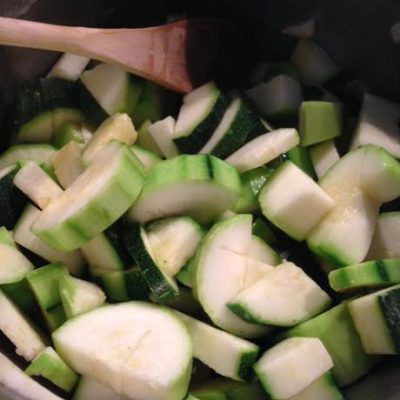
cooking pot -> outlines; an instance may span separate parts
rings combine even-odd
[[[391,26],[400,20],[400,0],[190,0],[0,0],[0,15],[68,25],[112,27],[139,27],[161,24],[168,13],[185,13],[189,16],[214,16],[229,20],[241,28],[247,37],[251,50],[247,66],[262,60],[271,60],[287,58],[295,45],[295,39],[282,34],[282,28],[314,18],[317,26],[315,40],[319,42],[337,62],[343,70],[360,78],[372,92],[400,102],[400,43],[395,44],[390,33]],[[0,47],[0,124],[17,89],[22,82],[45,74],[58,57],[57,53],[26,49]],[[400,400],[400,363],[398,357],[391,357],[384,360],[369,374],[344,390],[347,400]],[[17,400],[21,399],[0,386],[0,400]],[[0,130],[2,135],[1,145],[7,142],[7,132]]]

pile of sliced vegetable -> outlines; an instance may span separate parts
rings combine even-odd
[[[371,93],[352,90],[360,86],[344,76],[323,49],[308,39],[300,39],[290,63],[265,63],[258,65],[241,89],[228,95],[212,81],[184,96],[177,114],[168,107],[178,96],[110,65],[95,63],[66,53],[46,77],[26,84],[17,95],[8,126],[12,144],[0,157],[0,329],[3,344],[0,356],[0,383],[28,399],[122,399],[145,400],[219,399],[344,400],[341,389],[368,373],[384,354],[400,354],[400,209],[395,201],[400,195],[400,107]],[[343,139],[349,136],[349,121],[356,121],[350,146]]]

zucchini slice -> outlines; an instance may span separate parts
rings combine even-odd
[[[125,231],[125,243],[130,254],[140,268],[156,302],[163,303],[178,296],[179,290],[176,282],[158,262],[155,255],[147,234],[145,230],[137,224],[128,227]]]
[[[264,388],[271,397],[277,399],[288,399],[302,391],[309,385],[327,372],[333,367],[333,362],[329,354],[320,340],[315,338],[289,338],[278,344],[266,351],[254,367],[255,372]]]
[[[189,384],[192,360],[192,344],[186,328],[182,322],[167,309],[146,303],[138,302],[129,302],[122,304],[104,306],[70,320],[53,334],[53,338],[57,352],[76,372],[93,378],[110,387],[118,393],[137,400],[172,400],[184,398]]]
[[[39,268],[29,272],[26,277],[26,278],[40,308],[50,332],[54,331],[66,321],[66,317],[61,300],[59,289],[59,283],[62,276],[68,274],[66,267],[60,263],[54,263]]]
[[[368,144],[372,144],[383,148],[395,157],[400,159],[400,129],[398,122],[400,119],[400,109],[399,105],[388,101],[382,98],[373,95],[365,92],[364,96],[357,127],[356,127],[351,145],[352,149]]]
[[[181,108],[175,125],[174,140],[181,151],[185,153],[196,153],[201,150],[209,139],[219,123],[228,105],[227,99],[216,86],[213,82],[209,82],[186,95],[183,99],[183,104]]]
[[[220,375],[241,381],[248,380],[251,375],[251,367],[257,359],[259,349],[258,346],[246,340],[239,338],[179,312],[175,313],[185,324],[191,337],[193,344],[193,356],[201,361]]]
[[[245,142],[247,138],[260,124],[258,116],[247,106],[243,99],[238,97],[231,102],[218,125],[213,132],[211,137],[200,151],[200,153],[214,155],[220,158],[225,158],[241,147]]]
[[[132,115],[142,91],[142,80],[133,76],[117,67],[102,63],[92,69],[84,72],[80,75],[81,88],[80,92],[81,100],[81,107],[91,120],[97,124],[101,123],[106,117],[118,113],[125,113]]]
[[[227,158],[226,162],[233,166],[241,173],[257,168],[266,164],[299,144],[299,136],[296,129],[279,129],[259,136],[246,144]]]
[[[35,326],[32,322],[28,320],[25,316],[4,293],[0,290],[0,331],[16,346],[16,353],[22,357],[27,361],[33,360],[46,346],[44,340],[44,336]],[[2,382],[0,373],[0,382]]]
[[[54,65],[48,74],[46,78],[54,78],[63,79],[69,81],[77,81],[83,71],[84,71],[90,60],[89,58],[75,55],[70,53],[64,53],[58,60]]]
[[[147,174],[142,192],[135,204],[128,212],[128,219],[143,223],[165,217],[180,215],[186,215],[192,217],[201,223],[208,223],[218,218],[223,212],[231,207],[237,200],[241,189],[239,176],[235,169],[218,158],[207,155],[181,155],[169,160],[163,161],[155,165]]]
[[[159,266],[170,276],[175,275],[193,256],[197,248],[205,233],[202,227],[190,217],[177,217],[159,220],[152,223],[146,227],[146,231],[148,240],[156,261]]]
[[[362,263],[340,268],[332,271],[329,274],[329,283],[334,290],[341,292],[350,289],[357,289],[365,287],[377,287],[400,283],[400,258],[395,259],[389,259],[369,261]]]
[[[299,130],[302,146],[308,146],[330,140],[341,135],[343,122],[342,121],[342,112],[341,105],[333,102],[317,101],[306,101],[301,104],[299,114]]]
[[[301,39],[298,43],[291,57],[291,61],[298,69],[302,82],[307,85],[322,85],[330,79],[337,75],[339,72],[339,67],[326,52],[326,51],[313,41],[306,39]]]
[[[31,263],[15,246],[11,246],[8,244],[0,243],[0,284],[7,284],[17,282],[23,279],[27,273],[35,267]]]
[[[359,298],[348,303],[349,310],[361,340],[363,347],[368,354],[400,354],[400,306],[400,285],[397,285]]]
[[[31,363],[25,371],[28,376],[39,376],[51,382],[58,387],[67,392],[70,392],[74,388],[78,381],[78,376],[60,357],[54,350],[52,347],[46,347],[43,351],[34,358]]]
[[[251,239],[251,224],[252,220],[250,215],[240,215],[214,225],[204,238],[194,258],[194,277],[193,281],[195,294],[203,308],[215,325],[238,336],[248,338],[262,336],[268,332],[268,328],[246,322],[238,317],[227,308],[226,304],[242,290],[245,283],[247,264],[245,255]]]
[[[40,163],[49,161],[54,154],[55,154],[56,150],[53,146],[46,144],[21,144],[12,146],[5,151],[0,157],[0,170],[7,167],[14,165],[17,161],[26,161],[31,160]]]
[[[106,272],[119,271],[131,267],[133,260],[129,254],[124,243],[122,226],[119,220],[80,248],[85,258],[88,263],[91,274],[95,276]]]
[[[263,214],[271,222],[296,240],[304,240],[315,226],[323,219],[326,214],[332,210],[335,204],[333,199],[313,181],[310,177],[289,160],[276,169],[263,187],[259,195],[259,200]]]
[[[247,90],[246,95],[252,102],[260,115],[271,120],[289,120],[296,117],[302,100],[302,91],[301,86],[297,80],[290,76],[285,74],[280,74],[265,82],[263,82]]]
[[[369,371],[376,363],[377,359],[367,355],[361,344],[360,338],[347,307],[347,303],[344,302],[340,304],[308,321],[304,322],[293,328],[285,332],[280,338],[291,337],[313,337],[318,338],[322,341],[332,358],[334,365],[332,372],[337,382],[340,386],[345,386],[354,382]]]
[[[327,372],[319,378],[314,381],[304,389],[300,392],[290,398],[289,400],[343,400],[345,399],[343,395],[338,388],[333,377],[331,372]]]
[[[117,113],[106,119],[98,128],[85,148],[82,156],[82,160],[85,165],[89,165],[101,149],[109,142],[115,139],[120,142],[127,144],[128,146],[134,143],[137,137],[137,133],[133,125],[131,118],[126,114]]]
[[[96,285],[90,282],[72,277],[68,275],[63,275],[59,280],[59,289],[61,301],[67,318],[70,319],[100,306],[105,302],[106,297],[103,291]]]
[[[400,247],[398,244],[398,239],[400,236],[400,212],[387,212],[379,215],[371,245],[366,258],[370,260],[393,258],[400,258]]]
[[[38,164],[30,160],[19,170],[14,179],[14,184],[40,208],[43,209],[53,200],[62,194],[63,190],[59,186]]]
[[[372,240],[378,215],[378,209],[382,202],[392,200],[399,196],[400,188],[400,163],[392,157],[383,149],[372,145],[368,145],[351,152],[342,157],[323,177],[320,182],[320,187],[335,200],[336,205],[313,230],[308,238],[308,244],[311,250],[325,260],[337,266],[357,264],[365,259]],[[358,238],[350,242],[347,238]]]
[[[126,145],[116,141],[112,141],[107,144],[91,164],[64,193],[48,205],[34,222],[31,228],[34,234],[51,246],[59,250],[66,251],[74,250],[92,239],[113,223],[129,208],[139,195],[143,184],[143,167]]]
[[[80,251],[76,250],[69,252],[63,252],[55,249],[49,246],[39,238],[31,232],[30,228],[32,224],[40,214],[40,210],[30,204],[25,208],[13,230],[13,237],[16,243],[51,263],[61,262],[67,267],[71,274],[76,276],[80,276],[83,274],[85,267],[85,261]]]
[[[327,294],[310,278],[305,274],[303,270],[292,263],[283,263],[272,269],[242,291],[228,302],[228,308],[243,319],[249,322],[279,326],[292,326],[311,318],[325,310],[329,307],[331,300]]]
[[[56,395],[28,376],[10,360],[0,352],[0,383],[14,394],[17,394],[25,398],[33,400],[63,400],[62,398]]]
[[[148,130],[156,145],[161,151],[165,158],[169,159],[174,157],[178,155],[179,151],[173,140],[174,129],[175,125],[175,120],[172,116],[168,116],[162,120],[156,122],[148,126]]]
[[[321,178],[338,160],[339,162],[340,157],[333,140],[329,140],[310,147],[309,150],[310,158],[311,158],[313,166],[318,178]]]

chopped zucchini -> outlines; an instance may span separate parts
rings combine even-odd
[[[333,140],[329,140],[320,143],[316,145],[309,148],[309,152],[315,172],[320,179],[340,158],[334,142]]]
[[[46,207],[34,222],[31,228],[34,234],[51,246],[59,250],[66,251],[74,250],[92,239],[117,220],[133,203],[140,193],[143,183],[143,167],[126,145],[114,140],[108,143],[89,166],[65,192]]]
[[[146,176],[144,187],[139,198],[128,213],[128,219],[143,223],[165,217],[180,215],[189,215],[201,223],[208,223],[214,220],[237,201],[241,188],[239,175],[234,168],[213,156],[205,155],[181,155],[169,160],[163,161],[155,165]]]
[[[302,391],[332,368],[333,364],[331,357],[320,340],[315,338],[290,338],[285,340],[266,351],[254,367],[255,372],[264,388],[271,397],[275,399],[288,399]]]
[[[213,132],[217,127],[228,105],[226,97],[216,86],[213,82],[209,82],[187,94],[183,99],[183,104],[180,110],[176,123],[174,135],[174,140],[180,150],[185,153],[196,153],[201,150],[210,138]]]
[[[329,140],[341,135],[342,131],[342,113],[340,104],[331,102],[315,101],[309,101],[301,103],[299,118],[299,130],[302,146],[309,146]]]
[[[13,302],[9,300],[7,296],[0,290],[0,330],[16,347],[16,353],[22,357],[27,361],[31,361],[46,347],[45,343],[44,336],[36,327],[16,306]],[[2,382],[0,373],[0,383]]]
[[[63,191],[57,183],[36,163],[32,161],[29,161],[19,170],[14,179],[14,184],[41,209],[45,208],[50,202],[62,194]]]
[[[279,130],[272,131],[257,137],[243,146],[227,158],[226,162],[232,165],[241,173],[251,170],[266,164],[292,148],[299,144],[299,135],[295,129],[277,129]]]
[[[294,164],[290,161],[286,161],[274,172],[262,189],[259,196],[259,200],[263,214],[270,221],[296,240],[302,240],[306,238],[312,230],[324,217],[328,213],[332,210],[335,204],[333,199],[313,181],[310,177]]]
[[[62,79],[70,81],[74,81],[78,80],[81,74],[85,69],[90,60],[89,58],[75,55],[70,53],[64,53],[58,60],[54,65],[48,74],[46,78],[55,78]]]
[[[59,289],[61,301],[67,318],[70,319],[100,306],[105,302],[106,297],[103,291],[96,285],[90,282],[72,277],[68,275],[63,275],[59,280]]]
[[[147,303],[133,302],[101,307],[70,320],[52,335],[56,350],[65,361],[78,373],[89,376],[110,387],[119,394],[138,400],[146,400],[181,399],[186,395],[190,377],[192,358],[192,344],[187,330],[182,322],[167,309]]]
[[[117,140],[128,145],[132,145],[135,141],[137,137],[137,133],[133,125],[131,118],[126,114],[117,113],[106,119],[98,128],[85,148],[82,156],[82,160],[85,165],[89,165],[95,158],[95,157],[106,144],[113,140]]]
[[[156,122],[148,126],[148,130],[155,143],[162,153],[167,159],[172,158],[178,155],[179,151],[173,140],[174,131],[175,125],[175,120],[172,116],[168,116],[162,120]]]
[[[79,378],[77,374],[66,364],[54,350],[52,347],[46,347],[42,352],[35,357],[25,371],[28,376],[39,376],[53,383],[53,384],[67,392],[71,392],[77,383]]]

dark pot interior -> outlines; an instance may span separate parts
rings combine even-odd
[[[280,33],[282,28],[313,17],[317,24],[316,40],[327,50],[345,71],[360,77],[374,93],[400,101],[400,44],[394,44],[390,35],[390,27],[400,20],[400,0],[281,0],[277,1],[269,0],[134,0],[0,0],[0,15],[70,25],[114,27],[134,27],[154,25],[164,22],[167,12],[185,12],[189,16],[215,16],[234,21],[246,34],[252,47],[248,65],[262,59],[281,59],[287,57],[293,49],[295,40]],[[21,82],[45,74],[57,57],[55,53],[28,49],[6,48],[0,46],[0,123],[7,111],[7,106]],[[356,400],[400,399],[400,365],[394,357],[386,360],[369,375],[346,390],[346,398]],[[2,391],[0,386],[0,399],[17,399]],[[3,143],[7,140],[6,132],[2,131]]]

